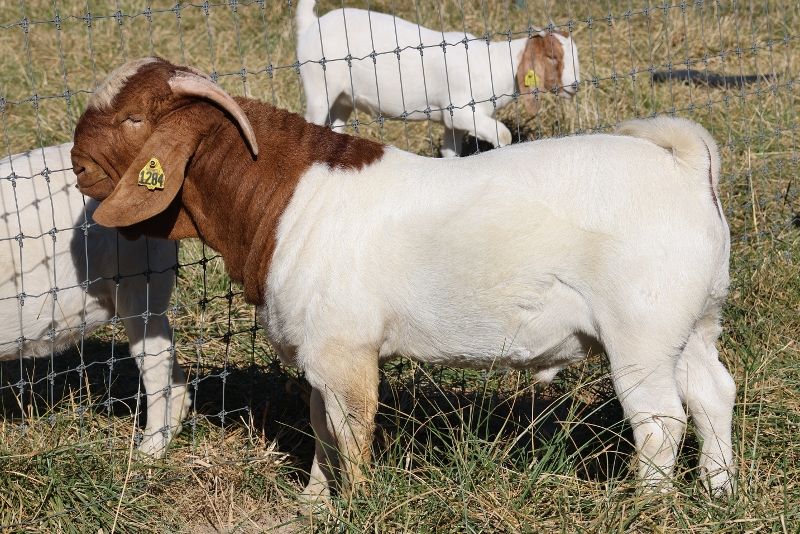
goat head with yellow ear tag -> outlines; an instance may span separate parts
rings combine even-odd
[[[524,87],[538,87],[539,83],[539,80],[534,70],[527,70],[524,80]]]
[[[148,190],[152,191],[156,189],[163,190],[165,182],[165,175],[160,162],[156,157],[152,157],[139,173],[138,178],[137,185],[147,187]]]

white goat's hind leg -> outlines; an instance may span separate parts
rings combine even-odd
[[[719,311],[717,310],[699,321],[680,357],[676,371],[676,377],[684,400],[687,405],[701,442],[700,471],[703,480],[713,495],[718,496],[731,493],[734,488],[735,468],[733,462],[732,437],[732,421],[736,390],[734,381],[719,359],[715,343],[720,332],[719,319]]]
[[[441,152],[442,157],[446,158],[451,157],[458,157],[461,153],[463,144],[464,132],[459,130],[455,130],[445,127]]]
[[[130,342],[130,352],[139,367],[141,380],[145,391],[147,410],[147,423],[139,449],[143,453],[156,457],[164,457],[170,439],[181,430],[181,424],[190,407],[191,401],[187,388],[184,374],[174,357],[171,347],[171,333],[167,318],[163,316],[151,316],[148,320],[146,327],[141,316],[129,316],[120,310]]]
[[[635,343],[628,339],[614,343],[606,343],[615,388],[627,418],[632,426],[638,458],[640,479],[646,487],[659,487],[663,490],[668,489],[678,451],[686,426],[686,414],[683,408],[674,374],[675,357],[661,355],[644,341],[647,337],[637,335]],[[627,332],[635,332],[634,328]]]
[[[320,421],[312,412],[312,423],[318,440],[311,480],[303,494],[324,496],[333,481],[325,471],[328,465],[338,465],[344,490],[351,490],[364,479],[361,468],[370,458],[370,449],[374,426],[374,419],[378,403],[378,353],[361,349],[349,349],[337,344],[328,346],[325,351],[306,360],[305,370],[307,379],[319,396],[312,406],[312,410],[316,409],[320,399],[324,405],[324,421]],[[320,484],[319,480],[323,475],[327,480],[327,484]],[[329,458],[333,450],[338,454],[335,460]]]

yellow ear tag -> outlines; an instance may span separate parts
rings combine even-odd
[[[138,185],[142,186],[146,186],[148,190],[153,190],[157,189],[164,190],[165,178],[163,169],[158,159],[153,156],[140,172],[138,178]]]
[[[536,74],[533,70],[529,70],[526,74],[524,79],[524,83],[525,87],[529,87],[538,86],[539,82]]]

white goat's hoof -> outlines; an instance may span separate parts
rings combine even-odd
[[[499,132],[499,147],[506,146],[512,144],[513,139],[510,131],[507,130]]]
[[[169,442],[169,438],[165,438],[164,434],[159,429],[153,433],[148,434],[146,433],[137,448],[140,453],[157,459],[164,458],[166,453]]]
[[[301,513],[305,515],[314,515],[319,513],[326,509],[329,503],[330,491],[327,485],[317,482],[310,482],[298,497]]]
[[[735,491],[735,478],[732,473],[727,470],[719,469],[712,473],[704,473],[701,477],[704,486],[713,498],[725,498],[731,496]]]
[[[655,480],[646,480],[641,487],[641,492],[646,495],[661,495],[671,493],[675,491],[675,488],[671,480],[665,479],[661,479]]]

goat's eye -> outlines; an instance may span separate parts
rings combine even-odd
[[[124,124],[136,126],[141,124],[143,121],[143,117],[139,115],[130,115],[124,119],[123,122]]]

